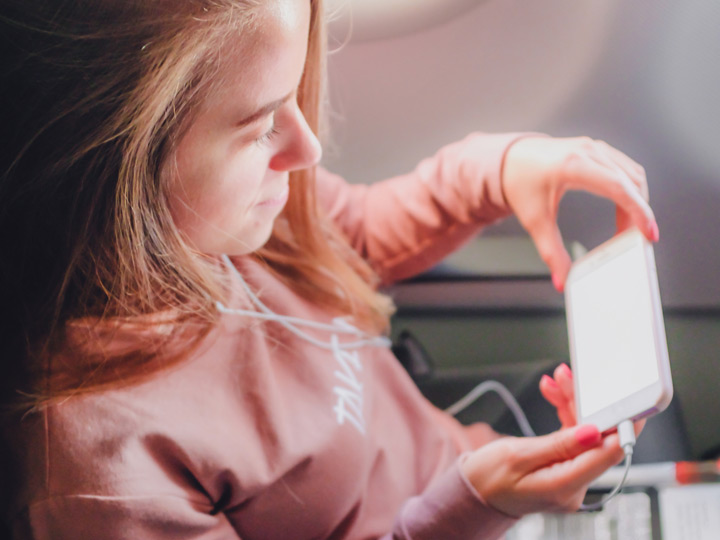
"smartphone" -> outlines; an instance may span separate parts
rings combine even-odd
[[[620,234],[589,252],[573,263],[564,288],[571,362],[574,376],[576,410],[578,423],[592,423],[605,432],[627,419],[636,420],[665,410],[672,398],[673,390],[653,248],[638,229],[633,228]]]

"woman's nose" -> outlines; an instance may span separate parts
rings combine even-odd
[[[278,151],[272,158],[270,162],[270,168],[279,171],[292,171],[310,167],[318,163],[322,154],[322,150],[319,140],[308,124],[302,112],[298,106],[294,105],[289,113],[290,117],[280,144]]]

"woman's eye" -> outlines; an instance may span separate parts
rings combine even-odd
[[[256,138],[254,142],[259,145],[263,145],[273,139],[279,132],[276,125],[274,120],[269,130],[264,133],[260,136]]]

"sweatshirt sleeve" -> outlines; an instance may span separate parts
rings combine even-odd
[[[460,465],[467,454],[463,454],[445,474],[437,479],[423,494],[409,499],[402,507],[394,525],[393,532],[385,536],[380,540],[432,540],[441,538],[445,540],[490,540],[501,538],[507,530],[515,524],[517,520],[491,508],[484,502],[462,473]]]
[[[483,227],[509,215],[511,211],[504,198],[501,185],[502,169],[506,152],[513,143],[528,134],[519,133],[495,134],[472,133],[462,140],[443,147],[433,156],[422,161],[413,172],[371,184],[349,184],[339,177],[323,170],[318,170],[318,196],[321,206],[346,236],[352,245],[373,267],[386,284],[412,276],[431,267],[472,237]]]

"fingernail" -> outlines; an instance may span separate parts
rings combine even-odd
[[[575,431],[574,435],[579,444],[585,447],[591,447],[597,445],[601,440],[601,434],[595,425],[587,424],[578,427]]]
[[[560,372],[570,378],[572,378],[572,371],[567,364],[563,363],[559,366],[559,368]]]
[[[554,388],[558,388],[558,385],[556,381],[551,377],[545,374],[541,378],[541,382],[543,382],[548,385]]]
[[[653,221],[650,226],[650,237],[653,242],[658,242],[659,240],[659,228],[657,224],[657,222]]]
[[[563,292],[563,285],[558,275],[553,274],[552,277],[552,281],[553,285],[558,292]]]

